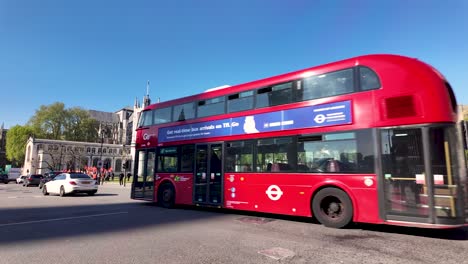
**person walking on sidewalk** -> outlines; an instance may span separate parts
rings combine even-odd
[[[125,174],[121,173],[119,175],[119,184],[122,185],[123,185],[124,175]]]

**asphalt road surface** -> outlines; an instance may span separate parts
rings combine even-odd
[[[11,183],[6,185],[0,184],[0,264],[32,263],[39,264],[62,263],[70,264],[81,263],[107,263],[111,264],[128,263],[319,263],[468,263],[468,229],[459,229],[447,231],[370,225],[358,225],[348,229],[340,230],[324,227],[306,218],[296,218],[222,210],[212,210],[189,207],[173,209],[163,209],[144,202],[129,200],[129,188],[113,184],[102,185],[96,196],[79,195],[67,197],[43,196],[37,187],[25,187]]]

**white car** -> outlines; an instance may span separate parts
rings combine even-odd
[[[24,183],[24,180],[29,176],[25,175],[21,175],[23,176],[18,176],[20,177],[16,178],[16,183],[19,184]]]
[[[43,189],[43,195],[55,194],[59,194],[60,196],[64,196],[68,194],[77,193],[86,193],[89,195],[94,195],[98,190],[98,186],[96,183],[96,181],[86,174],[82,173],[63,173],[58,175],[52,180],[44,184]]]

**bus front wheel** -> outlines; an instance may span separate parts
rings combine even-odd
[[[170,183],[164,183],[159,187],[158,192],[158,204],[162,207],[167,208],[171,208],[174,206],[175,202],[175,190],[172,184]]]
[[[324,188],[317,193],[314,197],[312,203],[312,208],[313,214],[320,223],[327,227],[337,228],[341,228],[346,226],[351,223],[353,215],[353,210],[352,203],[348,195],[343,191],[339,189],[335,188]]]

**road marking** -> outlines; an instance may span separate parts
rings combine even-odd
[[[121,214],[127,214],[128,212],[124,211],[126,212],[119,212],[103,214],[98,214],[81,216],[73,217],[66,217],[60,218],[48,219],[32,221],[21,222],[4,224],[0,224],[0,227],[16,225],[28,224],[37,223],[49,222],[67,220],[84,218],[88,218],[95,217],[112,215]]]

